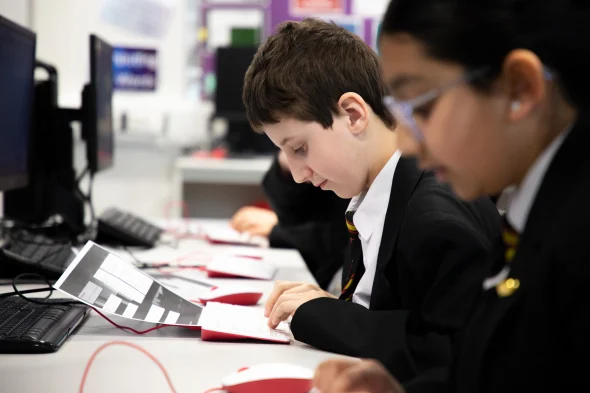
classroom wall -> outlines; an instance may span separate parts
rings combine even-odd
[[[353,14],[365,16],[370,17],[379,17],[383,15],[390,1],[391,0],[353,0],[353,5],[352,10]]]
[[[105,0],[31,0],[32,27],[38,35],[37,57],[57,66],[59,73],[59,102],[62,107],[79,107],[81,99],[81,89],[89,79],[89,34],[94,33],[115,46],[120,46],[154,48],[158,50],[157,88],[155,92],[115,92],[113,99],[113,110],[115,121],[115,133],[120,129],[122,113],[127,116],[128,130],[136,133],[161,134],[166,130],[168,138],[185,145],[197,143],[206,137],[206,120],[211,110],[210,105],[206,103],[202,105],[186,98],[186,65],[187,61],[186,38],[187,0],[154,0],[170,5],[171,11],[167,31],[160,37],[150,37],[125,28],[115,26],[105,21],[101,14]]]
[[[80,104],[80,89],[89,79],[88,35],[93,32],[113,45],[146,47],[158,49],[159,75],[158,86],[155,94],[143,94],[116,93],[119,101],[131,100],[154,101],[178,100],[182,98],[184,83],[184,35],[183,8],[184,0],[177,0],[170,23],[167,34],[160,39],[147,37],[131,31],[111,25],[100,18],[102,0],[35,0],[33,11],[33,27],[38,35],[37,57],[56,65],[59,71],[60,105],[75,106]]]
[[[31,0],[0,0],[0,15],[26,27],[30,27],[30,6]]]

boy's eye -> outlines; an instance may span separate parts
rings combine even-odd
[[[300,147],[296,148],[294,148],[294,153],[297,154],[305,154],[306,150],[305,145],[301,145]]]

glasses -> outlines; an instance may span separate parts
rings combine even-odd
[[[462,84],[469,83],[484,75],[490,68],[486,67],[481,69],[474,70],[466,73],[461,77],[442,86],[431,90],[419,96],[407,101],[398,101],[390,96],[385,97],[383,101],[385,106],[394,116],[397,121],[408,127],[414,138],[420,141],[424,141],[424,136],[422,130],[416,121],[414,113],[416,109],[433,102],[436,99],[449,90]],[[545,68],[544,75],[546,80],[552,80],[553,77],[551,72]]]

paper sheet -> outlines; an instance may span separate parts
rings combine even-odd
[[[277,269],[275,265],[271,263],[248,258],[232,257],[223,256],[215,258],[208,264],[207,269],[210,271],[238,276],[266,280],[271,280],[276,273]]]
[[[181,272],[171,274],[165,274],[155,273],[150,275],[163,285],[176,293],[182,297],[193,301],[199,299],[204,295],[211,291],[211,289],[216,286],[204,279],[191,277]]]
[[[239,232],[229,227],[223,228],[215,227],[206,229],[207,238],[214,243],[229,244],[237,244],[264,247],[268,247],[268,239],[260,236],[252,236],[246,233]]]
[[[264,310],[261,308],[256,308],[209,302],[206,307],[202,315],[201,324],[201,329],[259,339],[289,343],[291,339],[291,333],[288,324],[283,322],[275,329],[270,329],[267,325],[268,318],[264,317]]]
[[[102,247],[92,242],[88,242],[63,274],[55,285],[56,288],[92,306],[103,310],[109,313],[131,319],[159,323],[188,326],[198,326],[203,307],[195,304],[173,292],[151,277],[128,262],[118,257]]]

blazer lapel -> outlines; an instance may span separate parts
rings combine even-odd
[[[520,237],[519,245],[511,263],[509,277],[520,280],[520,288],[510,296],[499,299],[494,289],[490,289],[482,298],[482,302],[475,313],[468,328],[469,332],[477,332],[477,337],[472,338],[478,342],[462,343],[467,346],[472,345],[479,347],[477,355],[471,351],[477,358],[469,357],[468,362],[475,367],[481,366],[488,346],[496,329],[505,318],[507,313],[525,291],[535,285],[532,280],[540,275],[543,267],[533,261],[541,261],[543,254],[543,246],[548,242],[554,222],[559,218],[560,207],[567,202],[567,196],[574,192],[579,178],[587,175],[586,170],[588,157],[584,148],[590,144],[590,121],[580,118],[556,154],[545,175],[541,186],[536,196],[527,221],[524,232]],[[475,387],[479,379],[480,367],[470,374]],[[503,253],[499,256],[503,259]]]
[[[396,245],[401,222],[410,198],[418,183],[423,173],[418,167],[415,159],[401,157],[396,167],[393,179],[390,197],[383,228],[383,232],[378,255],[377,264],[373,285],[371,299],[371,309],[378,305],[381,292],[386,292],[388,297],[390,293],[387,281],[384,276],[384,271],[392,258]]]

